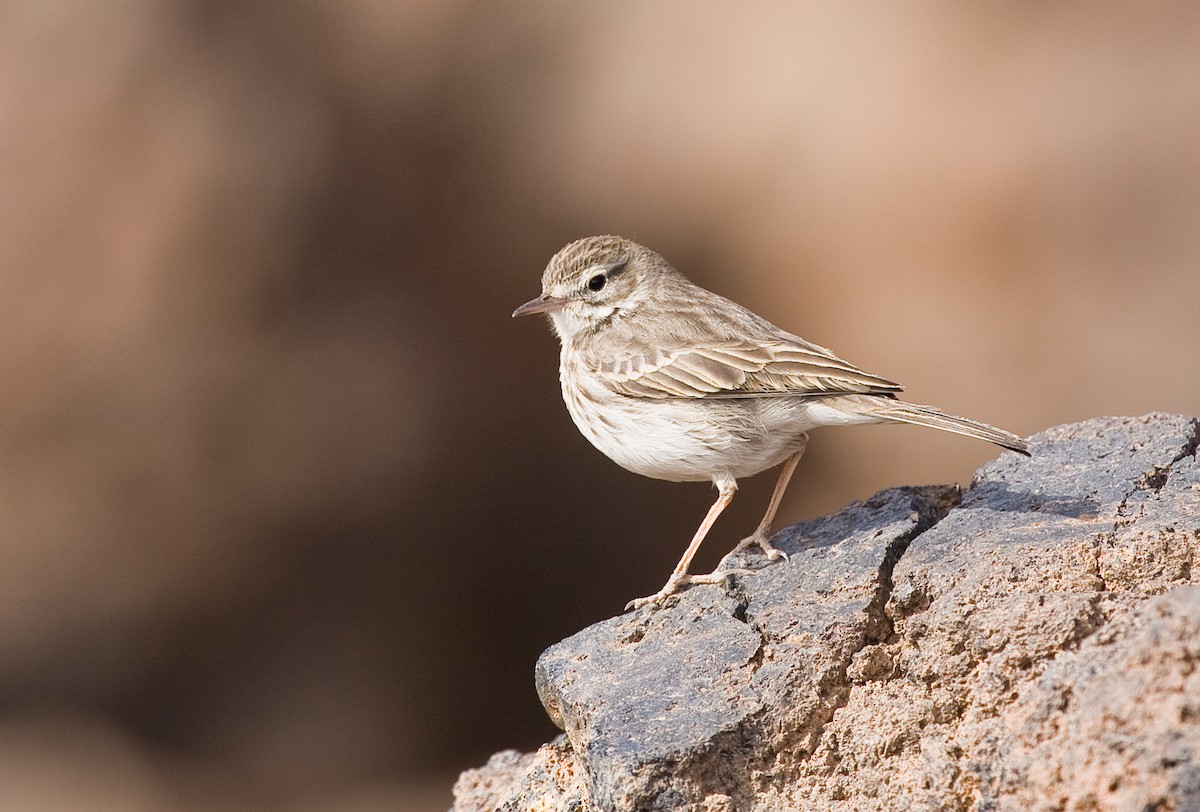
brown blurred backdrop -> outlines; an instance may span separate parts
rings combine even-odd
[[[643,480],[611,464],[577,435],[558,397],[556,342],[543,323],[509,321],[511,309],[537,293],[544,262],[569,239],[618,232],[654,247],[693,278],[866,368],[906,383],[910,397],[1028,434],[1067,420],[1161,410],[1200,413],[1200,7],[1193,3],[921,4],[612,4],[188,0],[102,3],[29,0],[0,8],[0,809],[58,810],[417,810],[446,808],[453,774],[504,747],[530,748],[554,734],[532,691],[532,663],[542,648],[659,587],[712,497],[710,488]],[[891,427],[817,433],[781,514],[790,523],[895,484],[963,481],[997,450],[958,437]],[[758,520],[771,475],[747,482],[698,563],[709,567]]]

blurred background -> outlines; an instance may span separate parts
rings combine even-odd
[[[0,810],[314,811],[445,810],[455,774],[505,747],[531,749],[555,733],[533,693],[532,666],[541,649],[659,588],[713,497],[711,487],[644,480],[617,468],[577,434],[558,396],[556,340],[539,320],[510,321],[512,308],[537,294],[543,265],[562,244],[587,234],[620,233],[655,248],[691,277],[861,366],[906,384],[909,397],[1027,434],[1090,416],[1200,410],[1200,5],[1119,3],[700,4],[186,0],[96,3],[37,0],[0,7]],[[997,448],[908,426],[818,432],[780,514],[790,524],[893,485],[965,481]],[[696,564],[707,569],[759,520],[774,478],[747,480]]]

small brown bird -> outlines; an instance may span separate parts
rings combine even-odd
[[[900,385],[854,367],[825,348],[782,330],[737,303],[692,284],[660,255],[632,241],[612,235],[579,239],[560,250],[549,262],[542,277],[542,295],[515,309],[513,316],[547,313],[561,342],[560,377],[564,401],[578,429],[595,446],[622,467],[645,476],[672,481],[713,481],[719,494],[664,587],[654,595],[631,601],[627,608],[660,603],[689,583],[719,583],[735,570],[690,576],[688,567],[705,536],[736,491],[736,480],[784,463],[764,518],[754,533],[739,543],[735,551],[757,544],[772,561],[787,556],[770,544],[771,526],[785,490],[806,445],[808,430],[821,426],[893,422],[917,424],[982,439],[1027,455],[1027,443],[1013,434],[982,423],[899,400]]]

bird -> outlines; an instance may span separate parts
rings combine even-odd
[[[770,543],[771,527],[785,491],[808,442],[808,433],[816,427],[878,423],[916,424],[980,439],[1028,456],[1027,441],[1000,428],[899,399],[900,385],[842,360],[830,350],[784,330],[733,301],[694,284],[656,252],[629,239],[606,234],[575,240],[553,255],[542,274],[542,294],[515,309],[513,317],[545,313],[561,343],[559,371],[562,395],[571,418],[585,438],[621,467],[644,476],[671,481],[711,481],[719,493],[665,584],[656,594],[630,601],[626,610],[660,606],[687,585],[719,582],[747,570],[722,569],[706,574],[689,574],[690,563],[717,518],[735,496],[737,481],[782,464],[767,510],[756,530],[733,549],[760,548],[770,563],[787,557]]]

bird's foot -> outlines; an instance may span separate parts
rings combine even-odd
[[[677,593],[687,586],[695,584],[722,584],[728,577],[736,575],[742,576],[751,575],[753,571],[742,569],[721,569],[705,574],[693,575],[685,573],[672,575],[663,588],[653,595],[632,600],[625,607],[626,611],[638,609],[648,605],[661,606],[671,596]]]
[[[742,551],[751,546],[756,545],[760,547],[770,561],[784,560],[785,562],[789,557],[785,552],[773,546],[770,542],[767,533],[762,531],[756,531],[755,533],[739,542],[732,552],[737,553]]]

